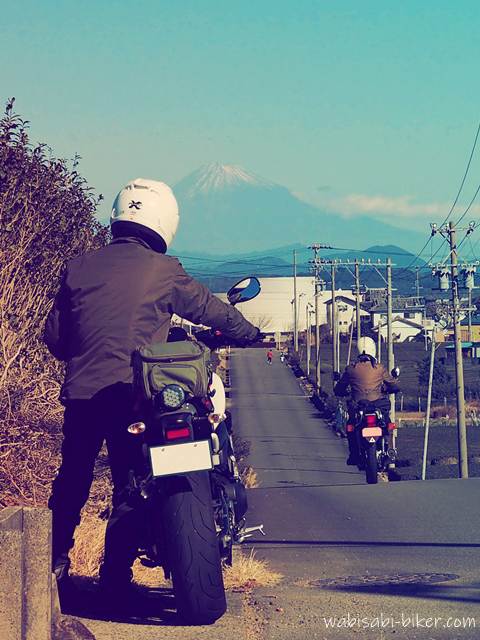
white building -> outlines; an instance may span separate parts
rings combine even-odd
[[[339,295],[335,295],[337,318],[337,325],[339,333],[349,333],[352,321],[356,324],[356,301],[354,296],[347,292],[347,294]],[[331,293],[329,298],[325,303],[327,310],[327,321],[330,328],[332,327],[332,320],[331,315],[332,304]],[[370,313],[361,308],[360,313],[361,318],[370,317]]]
[[[254,299],[248,302],[236,306],[246,318],[266,333],[292,333],[294,325],[293,301],[294,297],[294,277],[259,278],[261,286],[261,293]],[[310,321],[313,326],[315,322],[314,313],[315,308],[314,281],[313,276],[299,276],[297,280],[297,297],[298,331],[305,331],[307,323],[307,313],[310,312]],[[325,303],[331,299],[331,291],[321,291],[319,298],[319,325],[327,324],[327,308]],[[351,291],[337,290],[340,296],[353,299]],[[221,300],[226,300],[226,294],[218,294]]]

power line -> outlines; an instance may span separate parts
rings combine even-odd
[[[456,224],[457,225],[464,219],[476,199],[478,194],[480,191],[480,184],[479,184],[475,192],[473,197],[470,202],[465,211],[459,219]]]
[[[471,151],[463,177],[453,203],[446,217],[440,226],[441,228],[446,224],[454,210],[463,189],[464,184],[468,175],[480,132],[480,122],[479,122]],[[417,255],[405,269],[408,270],[420,256],[428,245],[433,235],[431,234],[424,246]],[[480,189],[480,184],[474,197],[467,209],[462,216],[459,221],[462,220],[470,208]]]
[[[261,261],[249,260],[241,260],[215,259],[203,257],[197,257],[182,255],[174,255],[173,257],[184,260],[193,260],[197,262],[223,264],[231,266],[234,265],[244,265],[261,268],[291,269],[291,264],[284,264],[270,263]],[[404,256],[412,255],[407,252],[381,251],[373,249],[359,249],[339,247],[329,247],[329,250],[349,252],[356,254],[358,259],[358,254],[368,253],[382,256]],[[195,265],[192,265],[191,269],[195,269]],[[354,258],[351,259],[353,263]],[[341,256],[344,258],[347,256]]]
[[[467,165],[465,172],[455,199],[449,212],[447,216],[440,226],[443,227],[449,219],[457,203],[464,185],[466,179],[468,175],[471,163],[476,147],[478,139],[480,132],[480,122],[479,122],[476,133],[474,141]],[[458,225],[458,221],[456,224]]]

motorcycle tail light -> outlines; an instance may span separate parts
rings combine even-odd
[[[375,426],[377,423],[377,419],[376,415],[372,414],[368,414],[370,415],[366,415],[366,422],[367,426]]]
[[[397,424],[389,422],[391,423],[388,423],[388,431],[394,431],[396,429],[396,425]]]
[[[354,431],[354,425],[352,424],[347,424],[346,427],[346,431],[349,432],[349,433]]]
[[[189,438],[190,436],[190,429],[187,427],[180,427],[182,428],[165,429],[165,437],[167,441]]]

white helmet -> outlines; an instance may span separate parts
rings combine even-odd
[[[177,230],[179,219],[178,205],[175,197],[169,186],[162,182],[147,179],[137,178],[126,185],[118,194],[114,202],[110,219],[111,227],[116,221],[133,222],[144,226],[160,235],[168,248],[171,243]]]
[[[366,355],[376,359],[376,347],[375,343],[373,339],[369,337],[361,337],[358,341],[357,347],[359,355]]]

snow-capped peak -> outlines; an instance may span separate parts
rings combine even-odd
[[[185,197],[192,197],[200,194],[204,195],[208,193],[228,188],[247,185],[257,187],[273,187],[275,185],[252,173],[247,171],[239,165],[228,165],[215,162],[203,166],[185,178],[176,185],[175,190],[180,190]]]

